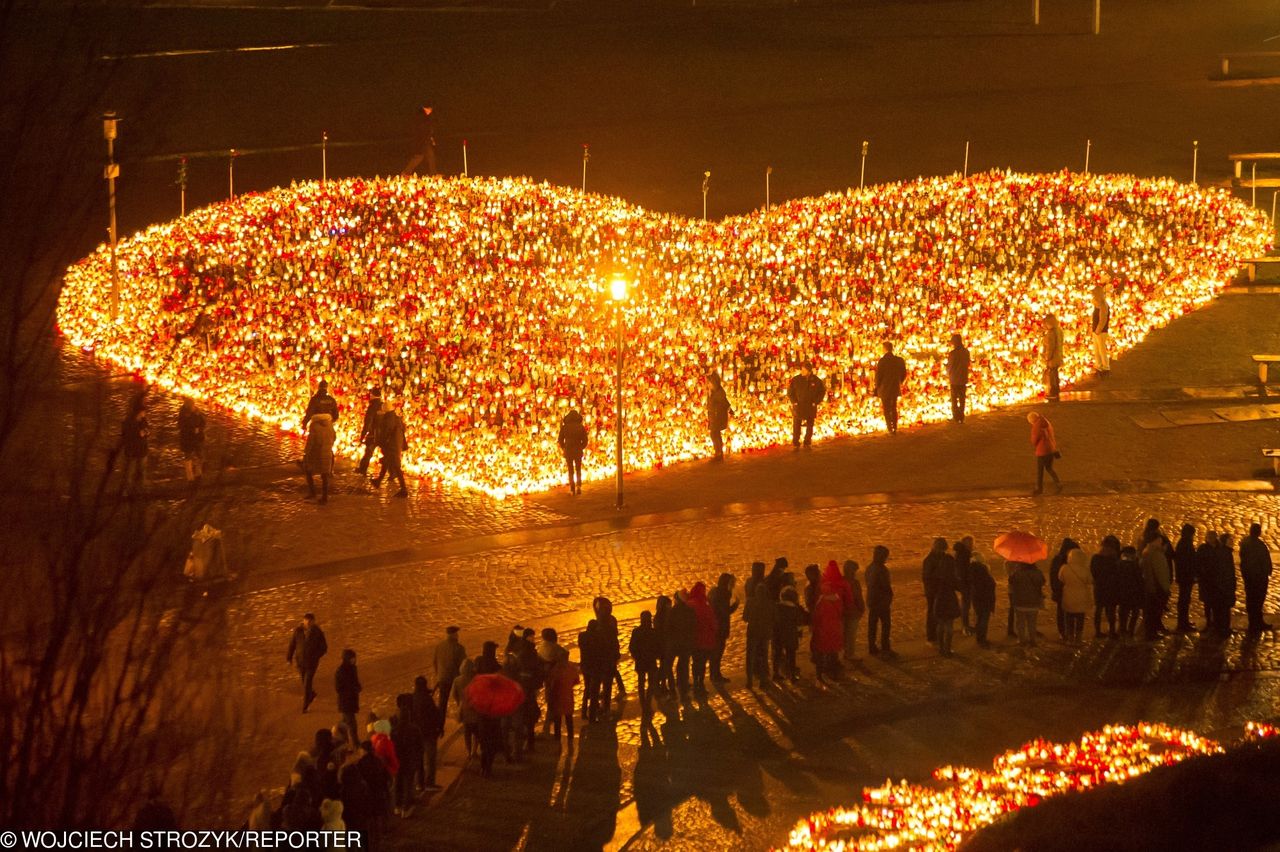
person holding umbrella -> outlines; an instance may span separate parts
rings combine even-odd
[[[1048,556],[1047,544],[1037,536],[1030,533],[1015,530],[1001,535],[994,541],[994,548],[1007,562],[1010,603],[1016,634],[1021,645],[1034,646],[1036,642],[1036,618],[1043,605],[1045,576],[1033,563]]]

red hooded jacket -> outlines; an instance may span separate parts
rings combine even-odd
[[[836,562],[832,560],[828,564],[823,575],[812,618],[814,649],[820,653],[836,653],[844,649],[844,614],[853,610],[854,605],[852,589],[844,578]]]
[[[707,600],[707,588],[704,582],[699,581],[694,585],[689,594],[689,604],[693,609],[697,620],[696,641],[696,649],[707,651],[714,650],[717,646],[717,621],[714,611]]]

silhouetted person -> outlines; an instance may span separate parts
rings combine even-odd
[[[583,423],[582,415],[574,408],[564,416],[560,425],[557,442],[566,461],[571,494],[582,493],[582,461],[584,452],[588,442],[588,434]]]
[[[937,633],[936,598],[942,581],[945,575],[954,590],[955,560],[949,553],[946,538],[935,538],[931,551],[922,562],[922,582],[926,607],[926,640],[934,644],[938,638]]]
[[[1192,524],[1184,524],[1181,530],[1181,534],[1174,551],[1174,578],[1178,591],[1176,607],[1177,611],[1177,623],[1175,629],[1179,632],[1196,632],[1195,626],[1191,623],[1189,614],[1192,594],[1197,578],[1197,552],[1194,540],[1196,529]]]
[[[710,373],[707,378],[709,383],[707,402],[708,424],[714,451],[713,460],[722,460],[724,455],[723,436],[723,431],[728,428],[729,418],[733,411],[723,387],[721,377],[716,373]]]
[[[797,590],[793,585],[784,585],[781,590],[774,612],[773,663],[773,681],[780,681],[787,677],[793,682],[798,681],[799,677],[797,658],[802,611],[799,605]]]
[[[746,681],[749,689],[756,678],[763,683],[769,677],[769,650],[774,634],[776,604],[770,597],[768,587],[761,582],[754,585],[747,594],[743,617],[747,625],[746,670]]]
[[[358,729],[356,725],[356,715],[359,711],[359,696],[362,689],[356,663],[356,652],[352,649],[343,649],[341,662],[335,673],[335,689],[337,697],[338,710],[344,723],[353,734],[358,736]]]
[[[1043,319],[1044,330],[1042,338],[1042,355],[1047,386],[1047,398],[1051,401],[1057,401],[1059,397],[1059,371],[1063,362],[1063,334],[1057,317],[1053,314],[1047,314]]]
[[[974,552],[970,558],[969,574],[974,621],[973,630],[978,646],[989,647],[988,630],[990,619],[994,611],[996,600],[996,587],[995,580],[980,554]]]
[[[813,365],[809,360],[802,363],[800,373],[791,378],[788,389],[788,398],[791,404],[793,420],[793,447],[797,449],[801,446],[801,438],[802,426],[804,430],[803,443],[805,447],[811,446],[817,407],[825,397],[825,385],[813,372]]]
[[[441,715],[447,717],[448,705],[454,681],[459,675],[462,663],[467,657],[465,648],[458,639],[459,627],[450,625],[446,630],[446,638],[436,645],[433,654],[433,663],[436,688],[439,692],[439,704]]]
[[[736,577],[728,573],[722,573],[719,577],[716,587],[709,592],[708,601],[716,617],[716,645],[710,656],[709,664],[711,681],[715,684],[727,683],[728,679],[721,673],[721,665],[730,632],[730,618],[739,606],[739,601],[734,598],[733,593]]]
[[[412,153],[401,174],[406,175],[413,174],[425,160],[426,173],[432,175],[437,174],[436,151],[436,141],[434,129],[434,111],[432,106],[423,104],[415,114],[411,135]]]
[[[316,391],[310,399],[302,421],[302,428],[306,430],[311,419],[318,414],[326,414],[330,416],[332,423],[336,424],[339,418],[340,410],[335,398],[328,391],[328,385],[326,380],[319,380]]]
[[[1240,561],[1240,572],[1244,587],[1246,612],[1248,616],[1248,630],[1252,633],[1273,629],[1271,624],[1265,622],[1263,612],[1269,580],[1272,570],[1272,561],[1268,547],[1261,539],[1261,524],[1253,523],[1250,528],[1249,533],[1241,542],[1239,547]]]
[[[652,691],[661,655],[659,638],[653,625],[652,614],[647,609],[641,613],[639,625],[632,630],[629,640],[628,650],[632,659],[637,679],[637,691],[642,713],[646,715],[651,712]]]
[[[964,345],[961,334],[953,334],[951,340],[952,348],[948,353],[946,365],[950,391],[951,420],[956,423],[963,423],[965,416],[967,386],[969,381],[971,359],[969,351]]]
[[[203,477],[203,452],[205,440],[206,417],[196,407],[193,399],[185,398],[177,416],[177,421],[179,440],[179,448],[183,455],[184,473],[187,481],[193,484],[198,483]]]
[[[1147,641],[1153,641],[1166,632],[1162,621],[1172,584],[1172,576],[1163,541],[1158,538],[1153,538],[1140,555],[1140,564],[1143,576],[1144,598],[1144,634]]]
[[[149,428],[146,411],[145,391],[139,393],[132,399],[121,426],[121,448],[124,460],[122,473],[124,494],[136,494],[145,483],[145,470],[148,447]]]
[[[286,657],[288,663],[296,665],[300,675],[303,687],[303,713],[306,711],[316,696],[313,687],[313,681],[321,659],[327,652],[327,642],[323,632],[316,622],[314,614],[306,612],[299,626],[293,631]]]
[[[362,422],[360,440],[364,445],[365,449],[357,469],[361,475],[367,474],[370,462],[378,443],[378,429],[380,416],[382,412],[382,392],[380,388],[374,388],[371,392]]]
[[[1102,635],[1102,618],[1105,613],[1108,624],[1108,634],[1110,638],[1117,638],[1117,617],[1120,600],[1119,556],[1120,544],[1117,536],[1107,535],[1100,544],[1099,552],[1093,555],[1090,562],[1090,572],[1093,582],[1095,639]]]
[[[893,595],[890,577],[886,564],[890,554],[888,548],[882,545],[878,545],[874,548],[872,561],[866,570],[866,600],[868,616],[868,650],[871,655],[882,653],[887,656],[892,655],[890,640],[891,619],[890,612]],[[877,644],[877,627],[881,633]]]
[[[1110,375],[1109,334],[1110,308],[1106,295],[1106,288],[1102,285],[1098,285],[1093,288],[1092,295],[1093,308],[1090,326],[1093,344],[1093,349],[1095,368],[1098,375],[1104,377]]]
[[[875,394],[880,399],[887,429],[890,434],[896,434],[898,426],[898,401],[903,383],[906,377],[906,367],[904,359],[894,354],[892,342],[886,340],[883,344],[884,353],[877,363],[875,370]]]
[[[404,421],[399,412],[398,402],[388,399],[383,405],[383,411],[379,417],[377,432],[377,441],[381,454],[381,465],[379,475],[373,481],[374,486],[380,486],[384,476],[389,476],[392,481],[399,483],[400,488],[395,497],[406,498],[408,494],[402,466],[402,454],[408,447]]]

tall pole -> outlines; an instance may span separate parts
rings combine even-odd
[[[185,217],[185,198],[188,181],[188,161],[186,157],[181,157],[179,166],[178,183],[180,190],[180,215]]]
[[[1257,183],[1256,179],[1257,163],[1256,161],[1252,164],[1251,175],[1251,190],[1252,192],[1251,205],[1256,208]]]
[[[1040,21],[1040,0],[1033,0],[1033,24],[1039,27]]]
[[[1276,224],[1276,213],[1277,207],[1276,205],[1277,195],[1280,194],[1280,190],[1276,190],[1278,191],[1273,191],[1273,200],[1271,216],[1272,220],[1273,228],[1275,228]]]
[[[1193,171],[1192,180],[1193,184],[1197,184],[1198,164],[1198,140],[1193,140]]]
[[[1093,35],[1100,35],[1101,17],[1101,0],[1094,0],[1093,29]]]
[[[1091,149],[1091,140],[1086,139],[1086,154],[1084,168],[1084,174],[1089,175],[1089,169]]]
[[[590,158],[589,149],[589,145],[585,143],[583,144],[582,169],[582,192],[585,193],[586,184],[587,164]]]
[[[860,190],[864,188],[865,182],[865,168],[867,156],[869,148],[869,142],[864,140],[861,147],[861,160],[860,179],[859,186]]]
[[[237,155],[236,151],[233,147],[229,153],[229,198],[233,200],[235,196],[234,187],[234,163]]]
[[[703,218],[705,222],[707,218],[707,202],[711,172],[708,170],[704,172],[704,179],[702,183]]]
[[[468,151],[468,144],[466,139],[462,139],[463,161],[464,167],[463,174],[464,178],[469,176]]]
[[[117,258],[117,246],[118,238],[116,208],[116,187],[115,182],[120,172],[119,168],[114,159],[114,142],[117,136],[117,115],[113,110],[103,115],[103,133],[107,144],[108,162],[103,174],[108,183],[109,205],[109,229],[112,281],[110,305],[111,318],[117,318],[119,303],[119,280]]]
[[[327,184],[327,144],[328,136],[327,131],[324,131],[322,135],[322,185]]]
[[[766,200],[765,211],[767,212],[770,208],[770,179],[773,168],[769,165],[766,170]]]
[[[967,140],[965,144],[965,151],[964,162],[963,177],[967,178],[967,174],[969,162],[970,142]]]

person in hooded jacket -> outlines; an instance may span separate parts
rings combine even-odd
[[[1174,578],[1178,591],[1176,607],[1177,617],[1176,631],[1181,633],[1198,632],[1190,620],[1190,607],[1192,594],[1196,581],[1197,552],[1195,542],[1196,528],[1190,524],[1184,524],[1181,529],[1179,539],[1174,549],[1173,559],[1174,567]]]
[[[1068,537],[1063,539],[1060,548],[1051,561],[1049,569],[1049,581],[1051,593],[1051,598],[1055,604],[1056,614],[1056,624],[1060,640],[1066,638],[1065,621],[1065,615],[1062,600],[1062,590],[1063,586],[1060,571],[1067,561],[1068,555],[1073,549],[1079,549],[1079,544],[1074,540]]]
[[[1093,584],[1088,559],[1083,550],[1077,547],[1068,552],[1066,564],[1059,569],[1059,577],[1062,588],[1062,608],[1064,612],[1065,640],[1073,644],[1079,643],[1082,637],[1085,614],[1094,604]]]
[[[1140,564],[1142,569],[1144,592],[1144,634],[1147,641],[1153,641],[1167,632],[1162,622],[1172,583],[1172,575],[1164,544],[1159,538],[1154,538],[1147,544],[1140,557]]]
[[[729,573],[722,573],[719,577],[715,588],[711,590],[708,599],[716,618],[716,645],[710,657],[710,677],[713,684],[725,684],[730,680],[722,675],[721,663],[729,638],[732,614],[739,608],[739,602],[733,595],[733,589],[737,578]]]
[[[608,598],[600,596],[593,600],[593,610],[603,631],[610,640],[609,647],[612,654],[612,673],[610,679],[610,690],[606,697],[605,708],[610,706],[612,695],[612,685],[616,683],[618,693],[620,697],[625,696],[626,692],[619,668],[618,663],[621,657],[621,639],[617,619],[612,613],[612,603]]]
[[[819,680],[826,678],[838,679],[842,673],[839,656],[844,647],[844,614],[853,607],[852,593],[836,561],[830,559],[822,576],[811,612],[813,643],[816,659],[817,676]]]
[[[1121,549],[1118,562],[1119,618],[1121,634],[1131,637],[1135,636],[1138,617],[1142,610],[1144,602],[1144,593],[1143,572],[1138,560],[1137,550],[1129,545]]]
[[[996,584],[988,566],[978,552],[973,551],[970,558],[969,573],[973,611],[975,620],[973,630],[978,645],[984,648],[989,647],[988,630],[990,620],[996,604]]]
[[[594,722],[598,720],[601,707],[601,696],[605,688],[605,680],[612,687],[612,673],[609,663],[610,650],[608,640],[597,619],[590,619],[586,628],[578,637],[582,676],[584,681],[584,697],[582,711],[582,720]],[[609,713],[609,702],[603,704],[604,713]]]
[[[799,679],[797,656],[802,615],[794,585],[786,585],[781,590],[779,599],[774,606],[773,665],[773,681],[780,681],[785,677],[794,682]]]
[[[1048,473],[1054,484],[1055,493],[1060,493],[1062,489],[1060,478],[1054,469],[1054,462],[1060,455],[1054,428],[1047,418],[1035,411],[1027,414],[1027,419],[1031,427],[1030,440],[1037,463],[1036,486],[1032,493],[1033,497],[1042,493],[1044,473]]]
[[[852,598],[852,606],[844,613],[844,633],[845,639],[843,651],[845,662],[852,663],[857,660],[856,647],[857,634],[866,608],[861,581],[858,576],[860,565],[854,560],[846,560],[843,565],[844,578],[849,587]]]
[[[450,692],[458,707],[458,719],[463,728],[464,742],[468,757],[474,754],[479,738],[479,728],[480,716],[471,704],[466,689],[477,673],[475,660],[466,657],[460,666],[458,674],[450,683]],[[443,706],[447,709],[447,696]]]
[[[567,744],[569,749],[573,750],[574,724],[574,687],[579,681],[579,666],[571,662],[567,653],[550,653],[551,661],[546,677],[546,711],[551,723],[558,744],[560,740],[562,721],[567,731]],[[543,630],[544,644],[549,634],[551,645],[559,648],[555,631],[549,627]],[[541,647],[538,656],[544,657]]]
[[[641,612],[639,625],[631,631],[628,646],[628,651],[632,659],[637,681],[637,691],[642,714],[646,716],[651,713],[653,683],[656,678],[661,654],[661,646],[654,626],[651,612],[646,610]]]
[[[781,556],[776,559],[774,564],[765,579],[765,583],[769,591],[771,600],[776,601],[780,599],[781,592],[784,585],[788,566],[788,560]]]
[[[775,612],[775,603],[770,599],[768,588],[762,581],[754,585],[745,605],[743,617],[747,625],[746,656],[746,681],[749,689],[753,684],[753,679],[759,679],[763,684],[769,677],[769,647],[774,634]]]
[[[705,691],[705,678],[707,665],[714,655],[718,640],[718,626],[716,616],[707,598],[707,586],[699,580],[690,590],[689,603],[695,615],[695,644],[693,656],[693,686],[698,691]]]
[[[880,653],[890,657],[893,653],[890,644],[891,619],[890,614],[893,593],[890,576],[886,564],[890,554],[889,549],[883,545],[876,545],[873,551],[873,558],[866,572],[866,599],[868,614],[868,649],[870,654],[874,656]],[[880,632],[880,642],[877,646],[877,627]]]
[[[676,595],[669,620],[671,648],[676,670],[676,683],[679,694],[684,698],[690,687],[691,663],[696,652],[699,628],[699,620],[690,601],[690,592],[681,589]]]
[[[333,418],[326,412],[318,412],[309,417],[306,440],[304,448],[303,467],[306,478],[309,498],[316,498],[315,476],[319,476],[321,480],[321,491],[318,502],[323,504],[327,503],[334,460],[333,448],[336,437]]]
[[[1109,629],[1109,637],[1113,639],[1117,638],[1117,613],[1120,601],[1119,555],[1120,545],[1118,538],[1113,535],[1107,535],[1100,543],[1099,552],[1092,557],[1090,563],[1090,574],[1093,582],[1095,639],[1102,636],[1102,618],[1105,613]]]
[[[935,600],[939,586],[939,578],[945,573],[954,577],[955,569],[955,560],[948,552],[948,546],[945,538],[938,537],[934,539],[931,551],[924,559],[922,565],[922,580],[926,610],[926,639],[931,643],[938,642]]]
[[[576,409],[572,409],[563,418],[559,428],[557,443],[566,461],[571,494],[580,494],[582,489],[582,459],[589,440],[582,416]]]

